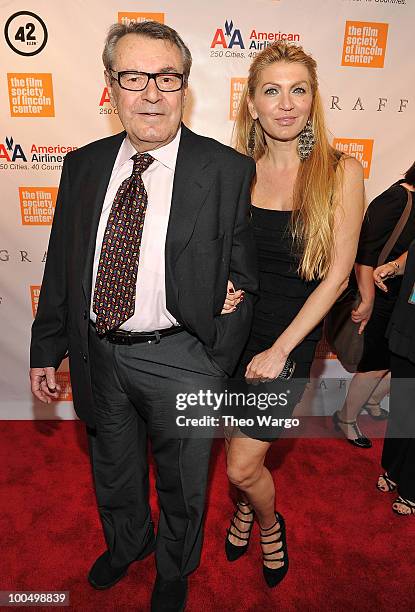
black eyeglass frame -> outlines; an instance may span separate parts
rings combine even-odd
[[[129,70],[117,72],[111,69],[109,73],[112,79],[116,80],[121,88],[128,91],[134,91],[136,92],[145,90],[150,80],[153,79],[158,90],[164,93],[170,93],[174,92],[179,91],[183,88],[184,84],[184,74],[171,72],[150,73],[139,71]],[[147,76],[147,81],[144,87],[139,89],[131,89],[121,85],[121,77],[126,74],[134,74],[143,75]],[[156,78],[159,76],[174,76],[180,78],[181,84],[177,89],[169,90],[164,90],[159,88]],[[114,73],[117,76],[113,76]]]

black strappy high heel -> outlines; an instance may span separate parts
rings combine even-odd
[[[263,553],[263,560],[268,562],[275,561],[283,562],[283,565],[277,568],[271,568],[263,564],[263,574],[266,582],[269,587],[272,588],[278,585],[283,579],[287,573],[289,564],[286,537],[285,521],[281,514],[275,512],[276,521],[271,527],[267,528],[260,527],[261,533],[261,538],[260,543],[264,545],[281,543],[281,546],[272,552],[267,553]],[[283,552],[282,558],[269,558],[279,552]],[[263,537],[267,538],[271,536],[279,536],[273,540],[264,540]],[[277,529],[274,528],[278,525]]]
[[[249,504],[242,502],[237,502],[237,508],[232,518],[230,527],[227,531],[227,536],[225,542],[225,550],[228,561],[234,561],[238,559],[247,551],[254,520],[254,513],[252,509],[248,512],[244,512],[240,507],[250,507]],[[249,524],[249,528],[246,530],[240,530],[235,524],[236,517],[241,523]],[[246,542],[246,544],[239,546],[232,543],[229,539],[230,535],[242,541]],[[240,518],[239,514],[245,517],[251,515],[252,515],[252,520],[247,520]],[[244,535],[237,535],[242,534]]]

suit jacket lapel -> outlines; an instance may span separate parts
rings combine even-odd
[[[204,140],[182,125],[182,131],[176,164],[172,198],[169,221],[166,239],[166,249],[165,253],[166,263],[166,272],[170,275],[178,257],[189,241],[193,231],[200,209],[203,205],[213,179],[209,170],[211,159],[204,146]]]
[[[82,284],[86,300],[89,305],[92,287],[92,274],[96,237],[98,227],[102,208],[112,171],[119,149],[126,134],[123,132],[111,138],[105,139],[102,143],[102,149],[91,160],[91,166],[89,170],[86,174],[86,179],[83,194],[83,221],[82,225],[84,234],[84,244],[87,245],[83,265]]]

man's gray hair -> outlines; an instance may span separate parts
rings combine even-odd
[[[168,26],[154,21],[145,21],[137,23],[130,23],[126,25],[118,23],[111,26],[107,35],[103,52],[102,57],[105,68],[108,72],[113,69],[113,62],[115,46],[122,37],[131,33],[153,39],[158,39],[167,41],[178,47],[181,53],[183,62],[184,84],[187,84],[192,62],[192,57],[189,49],[175,30]]]

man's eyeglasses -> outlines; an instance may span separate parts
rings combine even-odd
[[[126,71],[116,72],[111,70],[111,77],[116,80],[121,88],[131,91],[143,91],[147,86],[150,79],[154,79],[155,82],[158,89],[163,92],[172,92],[180,90],[183,85],[183,79],[184,75],[179,73],[151,73],[132,71]]]

